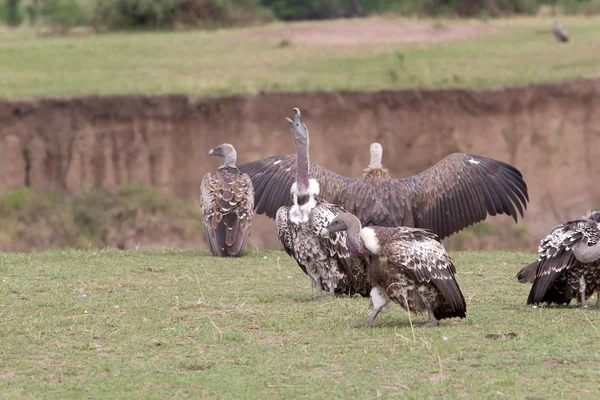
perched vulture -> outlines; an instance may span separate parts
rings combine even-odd
[[[245,248],[247,240],[251,230],[254,204],[254,191],[250,177],[246,174],[241,173],[235,165],[237,156],[235,149],[231,144],[225,143],[209,151],[208,156],[220,156],[224,158],[224,164],[217,169],[216,174],[207,173],[202,179],[200,191],[200,204],[203,217],[205,236],[212,254],[219,256],[229,256],[236,257],[241,256]]]
[[[362,228],[358,218],[348,213],[338,215],[320,234],[326,238],[335,233],[346,231],[348,247],[353,255],[370,255],[368,266],[368,274],[372,287],[370,294],[373,305],[373,312],[364,325],[371,326],[381,309],[387,305],[390,299],[400,305],[406,310],[421,313],[427,310],[429,318],[427,326],[438,326],[438,320],[455,317],[466,318],[466,304],[455,277],[456,271],[451,259],[439,239],[433,232],[419,228],[399,227],[394,228],[373,226]]]
[[[474,154],[456,153],[447,156],[430,168],[414,176],[393,180],[381,163],[383,148],[376,142],[371,147],[371,161],[362,179],[352,179],[333,172],[316,164],[310,164],[310,176],[320,183],[320,195],[326,200],[339,205],[359,218],[363,226],[383,226],[392,227],[403,226],[430,229],[442,239],[484,219],[489,215],[508,214],[517,222],[518,214],[522,215],[529,199],[526,185],[519,170],[506,163]],[[293,182],[296,171],[296,155],[285,155],[271,157],[239,165],[240,170],[250,176],[254,185],[256,212],[274,219],[279,207],[292,204],[285,191]]]
[[[568,42],[569,40],[568,34],[567,32],[559,22],[560,21],[556,20],[554,22],[552,31],[557,40],[561,42]]]
[[[522,283],[529,282],[533,284],[526,304],[569,304],[573,298],[577,298],[583,308],[587,307],[585,300],[600,288],[600,231],[599,227],[600,219],[600,211],[595,211],[578,220],[568,221],[555,227],[540,243],[538,251],[539,256],[537,260],[523,268],[517,275],[518,281]],[[595,306],[600,307],[600,296]]]
[[[309,179],[309,135],[307,127],[302,120],[300,110],[294,107],[295,121],[287,118],[297,154],[298,166],[295,170],[297,180],[289,185],[288,192],[291,196],[291,206],[281,206],[276,214],[277,235],[287,253],[295,259],[300,267],[313,281],[316,286],[317,294],[316,299],[323,297],[323,288],[331,295],[346,293],[350,294],[359,293],[366,297],[369,290],[364,259],[351,257],[348,252],[345,233],[334,234],[327,238],[320,237],[319,233],[325,227],[338,215],[346,212],[340,207],[319,198],[319,183],[313,179]]]

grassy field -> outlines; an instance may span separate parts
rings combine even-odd
[[[158,93],[185,93],[214,96],[224,94],[279,90],[368,90],[398,88],[480,88],[508,84],[523,84],[572,78],[599,76],[598,57],[600,50],[600,19],[565,17],[560,19],[570,32],[571,42],[559,45],[549,31],[553,20],[546,18],[528,18],[482,21],[410,20],[378,17],[365,20],[299,23],[290,25],[278,23],[256,28],[197,32],[117,34],[40,38],[32,30],[0,31],[0,97],[13,98],[93,94]],[[335,40],[346,38],[348,43],[336,44]],[[378,33],[383,23],[389,31]],[[454,39],[441,42],[445,35]]]
[[[468,319],[444,321],[439,328],[418,327],[426,318],[413,316],[413,329],[405,312],[394,304],[380,314],[376,328],[349,328],[346,324],[364,321],[370,312],[368,298],[339,298],[310,303],[296,303],[291,298],[314,294],[308,279],[287,255],[279,251],[253,252],[238,260],[218,259],[201,252],[103,250],[99,251],[52,251],[28,254],[0,253],[0,355],[0,390],[4,398],[169,398],[181,397],[242,398],[360,398],[402,396],[413,398],[441,397],[496,398],[591,398],[597,391],[598,339],[599,311],[575,308],[532,308],[524,305],[529,287],[515,282],[514,273],[534,255],[502,252],[453,253],[459,273],[458,280],[468,304]],[[517,337],[489,338],[487,334],[503,334],[514,332]]]

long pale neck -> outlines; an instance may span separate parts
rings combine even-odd
[[[368,249],[364,245],[360,237],[360,232],[361,228],[360,224],[352,224],[348,227],[347,234],[346,244],[348,249],[351,254],[367,254],[369,253]]]
[[[234,167],[236,166],[237,154],[235,150],[236,149],[230,149],[224,153],[224,162],[222,166],[225,167]]]
[[[372,151],[371,154],[370,162],[368,167],[372,169],[377,169],[382,168],[382,154],[376,151]]]
[[[298,189],[299,194],[308,194],[309,190],[309,163],[308,140],[306,144],[296,143],[297,163],[296,178]]]

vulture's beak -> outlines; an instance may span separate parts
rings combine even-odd
[[[294,124],[294,120],[293,122],[290,118],[286,117],[286,121],[287,120],[289,124]]]
[[[325,238],[329,237],[330,232],[329,231],[327,228],[323,228],[320,232],[320,236]]]
[[[209,156],[212,156],[214,153],[214,149],[211,149],[208,153]]]

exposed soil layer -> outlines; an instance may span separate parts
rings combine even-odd
[[[217,168],[220,160],[207,155],[209,148],[228,141],[238,148],[239,163],[294,151],[285,120],[295,106],[300,108],[311,133],[311,161],[348,176],[358,177],[368,161],[368,146],[376,140],[384,145],[384,162],[394,176],[401,177],[414,174],[430,166],[451,152],[471,152],[509,162],[521,170],[529,187],[531,202],[523,222],[531,235],[530,248],[558,222],[579,216],[587,210],[600,206],[600,186],[595,183],[600,161],[593,151],[600,146],[600,80],[578,80],[564,83],[477,91],[457,90],[409,90],[354,93],[331,92],[275,93],[214,98],[193,98],[185,96],[107,96],[0,102],[0,192],[11,187],[27,185],[41,193],[55,187],[78,195],[91,186],[115,192],[129,181],[149,183],[166,195],[187,198],[196,197],[203,174]],[[278,246],[273,221],[260,217],[255,220],[250,246]],[[513,224],[508,216],[490,218],[495,225],[509,227]],[[164,235],[164,245],[170,247],[176,240]],[[198,231],[197,244],[203,245]]]

